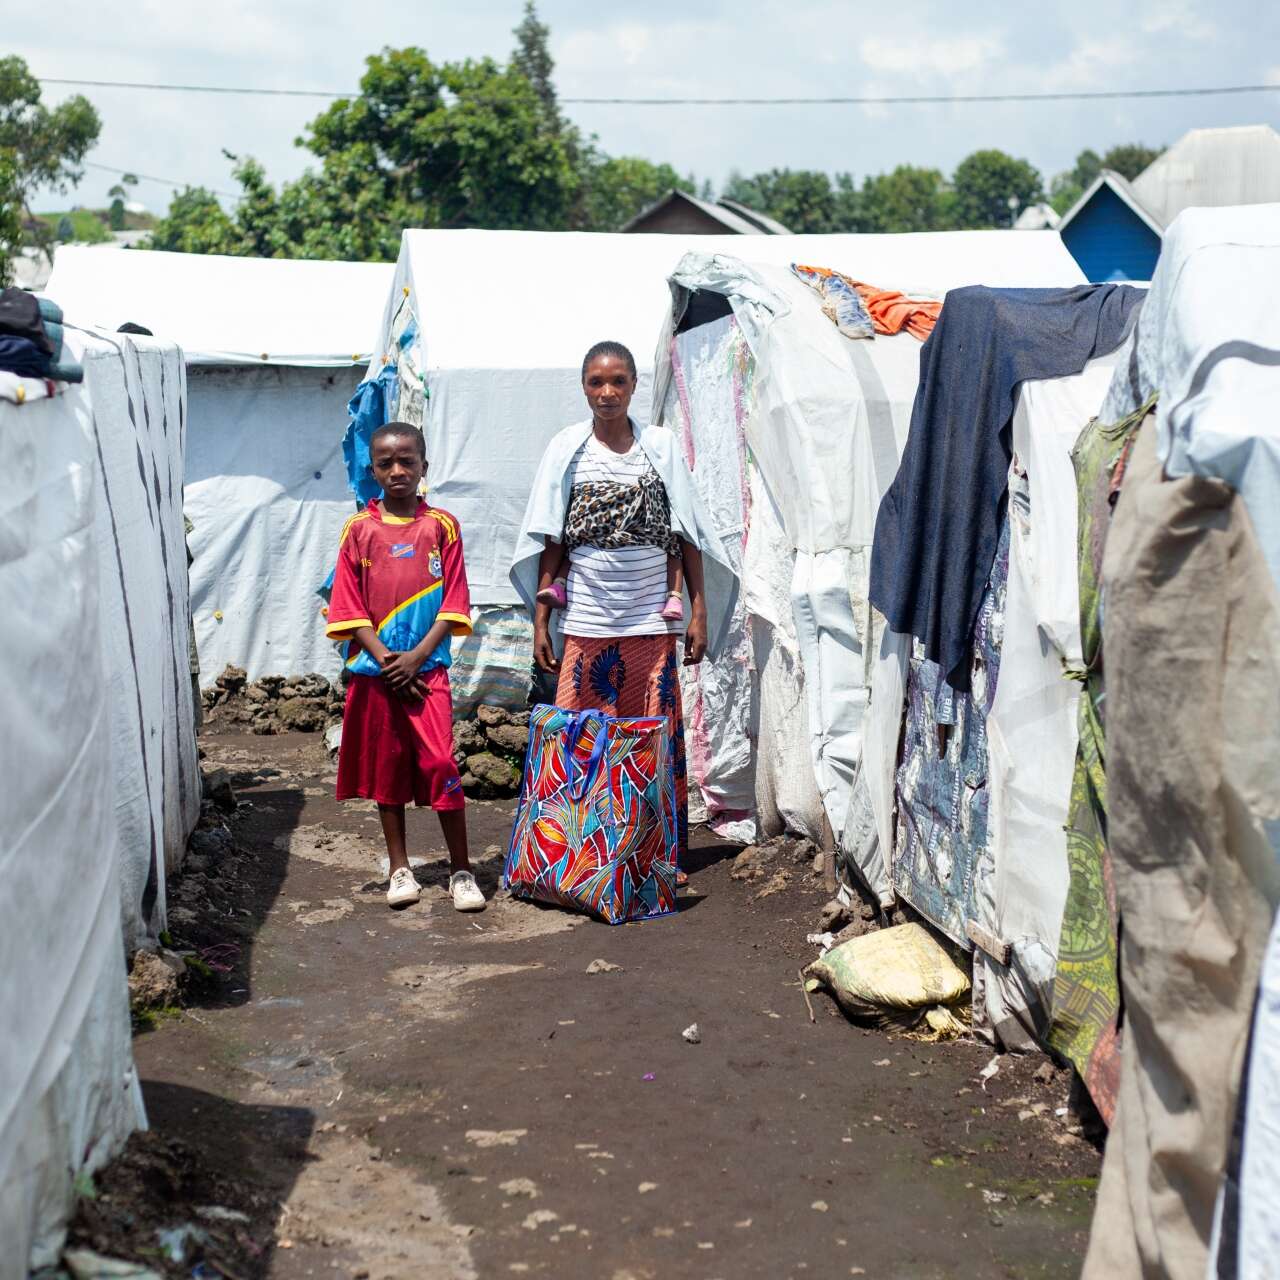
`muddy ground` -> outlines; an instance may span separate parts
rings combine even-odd
[[[855,1028],[820,994],[811,1023],[796,970],[817,953],[805,940],[827,895],[805,867],[778,893],[728,877],[736,847],[699,831],[679,915],[618,929],[500,898],[478,917],[455,914],[444,895],[446,865],[432,815],[409,815],[425,899],[402,913],[386,909],[377,813],[332,801],[332,772],[318,735],[258,737],[224,731],[203,736],[207,767],[229,769],[241,805],[229,820],[237,850],[175,887],[172,933],[212,961],[211,973],[192,984],[187,1008],[156,1014],[134,1040],[152,1125],[82,1203],[72,1240],[175,1276],[411,1278],[533,1275],[634,1280],[683,1278],[1076,1276],[1085,1243],[1100,1156],[1062,1117],[1068,1077],[1044,1070],[1044,1060],[1004,1056],[990,1079],[979,1078],[992,1053],[976,1041],[932,1043]],[[484,891],[494,893],[511,820],[510,801],[470,806],[472,852]],[[157,1232],[189,1225],[184,1238],[167,1237],[175,1263],[157,1247]],[[696,1020],[702,1043],[686,1044],[680,1032]],[[621,967],[588,975],[596,958]]]

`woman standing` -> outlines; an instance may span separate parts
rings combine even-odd
[[[620,343],[601,342],[583,359],[582,382],[592,418],[564,429],[549,443],[539,466],[511,572],[514,585],[534,616],[534,658],[544,671],[558,673],[556,705],[567,710],[598,710],[616,716],[666,716],[672,727],[680,854],[687,853],[688,824],[684,726],[678,673],[677,642],[683,630],[683,663],[690,666],[720,647],[733,607],[738,585],[670,431],[660,427],[638,427],[628,413],[637,382],[635,359]],[[536,597],[550,587],[567,553],[569,566],[563,621],[564,653],[557,658],[551,628],[552,605]],[[681,555],[688,595],[688,621],[666,618],[668,554]]]

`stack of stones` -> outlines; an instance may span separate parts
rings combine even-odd
[[[201,695],[209,724],[246,728],[254,734],[269,735],[287,732],[320,732],[341,723],[344,695],[342,686],[317,673],[304,676],[266,676],[248,683],[244,669],[229,665]],[[479,705],[472,714],[454,721],[455,756],[465,793],[479,799],[512,797],[519,791],[529,734],[529,712],[510,712],[499,706]]]
[[[456,719],[454,725],[455,759],[461,772],[463,791],[472,798],[501,798],[513,796],[518,792],[529,738],[529,712],[508,712],[497,706],[479,705],[471,719]]]
[[[229,666],[217,678],[213,687],[203,691],[202,698],[208,719],[219,723],[247,727],[251,733],[266,735],[288,732],[319,732],[342,717],[343,690],[320,673],[298,676],[265,676],[254,682],[247,682],[245,669]]]

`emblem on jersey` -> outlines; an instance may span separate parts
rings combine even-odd
[[[415,554],[414,543],[398,543],[391,546],[390,551],[390,555],[394,558],[412,558]]]
[[[434,549],[430,554],[428,564],[429,572],[432,576],[437,578],[442,577],[442,560],[440,552]]]

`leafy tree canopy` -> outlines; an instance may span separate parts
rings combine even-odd
[[[65,193],[83,174],[82,161],[97,139],[102,124],[95,110],[85,97],[76,94],[52,109],[42,104],[40,85],[19,56],[0,57],[0,284],[10,277],[12,256],[28,236],[47,250],[51,241],[51,229],[31,216],[29,199],[36,190],[46,188]]]
[[[952,179],[952,201],[954,225],[960,228],[1010,228],[1021,209],[1043,197],[1041,174],[1029,162],[1012,157],[999,150],[989,149],[976,152],[959,162]]]
[[[737,173],[731,175],[723,195],[776,219],[794,233],[820,233],[838,230],[838,213],[837,189],[828,173],[818,171],[781,169],[774,169],[746,178]]]
[[[653,163],[638,157],[609,157],[592,152],[583,169],[583,185],[574,221],[579,229],[614,231],[674,188],[694,194],[697,186],[692,178],[682,178],[670,165]]]

